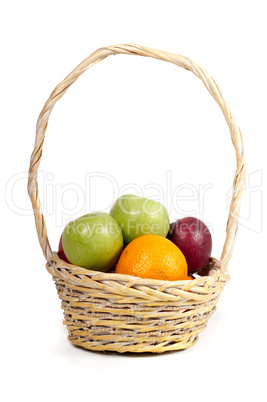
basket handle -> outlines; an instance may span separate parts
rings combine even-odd
[[[241,194],[244,188],[246,172],[244,145],[241,132],[236,122],[220,88],[214,79],[200,66],[184,56],[152,49],[133,44],[126,44],[101,48],[93,53],[81,63],[54,89],[42,110],[37,121],[35,143],[30,162],[28,184],[28,192],[31,200],[34,213],[36,227],[39,240],[45,258],[49,261],[52,256],[52,251],[48,239],[46,226],[38,193],[37,172],[41,158],[44,139],[49,117],[55,104],[64,94],[67,90],[87,69],[110,55],[123,54],[136,55],[154,58],[160,60],[170,62],[178,66],[190,71],[200,78],[206,88],[218,104],[224,116],[229,128],[233,145],[236,153],[236,161],[237,165],[234,177],[232,195],[226,229],[226,237],[221,257],[221,262],[227,267],[232,254],[238,225],[238,218],[240,207]]]

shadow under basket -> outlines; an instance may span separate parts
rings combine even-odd
[[[227,269],[232,253],[237,230],[241,196],[245,181],[245,159],[242,135],[220,88],[213,78],[201,67],[186,57],[143,47],[138,45],[128,44],[102,48],[93,53],[78,66],[54,89],[40,114],[37,123],[35,144],[30,163],[28,186],[28,191],[32,203],[39,242],[47,261],[47,270],[53,276],[64,313],[64,323],[67,327],[71,344],[95,351],[135,352],[133,353],[148,352],[159,353],[167,351],[186,349],[196,343],[199,333],[205,329],[208,320],[214,312],[221,293],[229,278]],[[108,56],[118,54],[128,54],[144,56],[170,62],[192,72],[201,79],[206,88],[217,102],[222,111],[229,128],[236,155],[237,166],[234,178],[232,196],[226,230],[226,237],[220,261],[212,257],[205,269],[192,276],[192,280],[176,281],[167,281],[137,278],[132,276],[113,273],[105,273],[89,270],[64,262],[51,249],[38,193],[37,172],[41,158],[44,139],[50,114],[55,104],[82,73],[90,67]]]

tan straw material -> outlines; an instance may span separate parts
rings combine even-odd
[[[201,67],[186,57],[131,44],[101,48],[93,53],[79,65],[54,89],[40,114],[37,122],[35,143],[31,158],[29,171],[28,190],[33,208],[39,241],[47,262],[47,269],[53,277],[62,304],[65,320],[69,333],[69,340],[74,344],[94,351],[143,352],[161,352],[188,348],[196,342],[199,334],[205,327],[209,318],[215,310],[217,301],[229,277],[227,269],[233,250],[237,229],[241,195],[244,188],[246,171],[243,139],[239,128],[220,88],[214,79]],[[65,263],[51,249],[38,193],[37,172],[41,158],[44,139],[49,117],[55,104],[84,71],[108,56],[118,54],[139,55],[169,62],[192,72],[201,79],[206,88],[218,104],[228,125],[235,150],[237,166],[234,178],[232,196],[226,230],[226,236],[220,260],[212,258],[206,269],[194,276],[193,281],[165,281],[137,278],[126,275],[93,271]]]

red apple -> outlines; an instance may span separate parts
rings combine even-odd
[[[58,255],[60,259],[68,263],[70,262],[68,260],[63,249],[62,239],[62,235],[61,235],[58,248]]]
[[[210,232],[207,226],[203,222],[196,218],[192,217],[187,217],[173,222],[170,226],[169,232],[167,236],[183,253],[186,259],[188,267],[188,272],[194,272],[205,268],[208,263],[211,254],[212,244],[212,240]]]

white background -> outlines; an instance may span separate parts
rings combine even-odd
[[[1,246],[1,363],[4,369],[2,391],[4,401],[89,400],[93,401],[174,400],[200,401],[249,400],[265,401],[266,323],[266,218],[262,208],[266,199],[266,28],[265,1],[258,1],[146,1],[29,1],[2,2],[0,13],[1,47],[1,181],[2,195]],[[45,261],[38,243],[26,187],[26,174],[34,141],[36,119],[52,89],[80,62],[99,47],[129,42],[184,55],[202,65],[220,84],[242,130],[246,146],[249,178],[243,198],[238,235],[234,252],[229,268],[231,279],[220,299],[217,310],[196,345],[186,351],[155,355],[125,355],[94,353],[75,348],[67,341],[67,331],[62,324],[63,315],[53,282],[45,267]],[[227,215],[227,197],[234,176],[235,156],[228,129],[220,110],[198,79],[192,74],[173,65],[150,59],[126,56],[110,57],[84,74],[67,92],[54,109],[48,127],[40,170],[40,192],[52,248],[56,250],[61,231],[68,219],[96,210],[109,210],[112,198],[122,192],[135,192],[128,184],[134,183],[148,198],[154,194],[146,186],[156,182],[163,190],[160,200],[169,208],[171,220],[193,214],[209,224],[213,235],[213,255],[219,259],[224,240]],[[173,207],[171,196],[176,187],[190,185],[180,196],[179,210]],[[201,185],[210,186],[203,199],[195,200]],[[103,178],[103,173],[116,179],[116,193],[112,194],[110,181]],[[97,172],[99,177],[92,180],[90,188],[84,184],[87,173],[90,177]],[[166,177],[170,173],[172,178],[172,189],[166,187]],[[75,184],[78,195],[78,206],[73,190]]]

